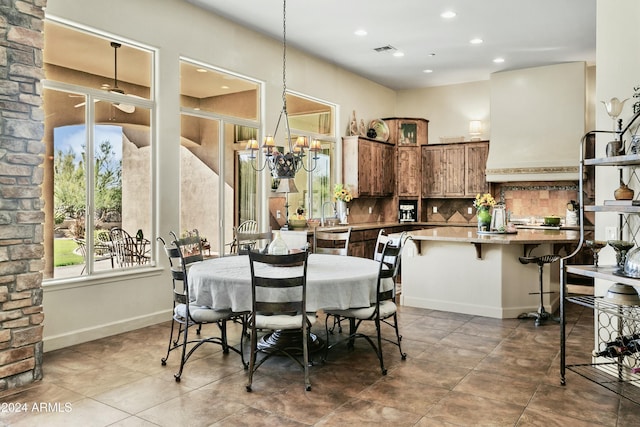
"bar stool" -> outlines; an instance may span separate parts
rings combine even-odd
[[[535,318],[535,326],[539,326],[549,319],[559,323],[560,322],[560,318],[554,316],[545,310],[543,302],[543,293],[554,293],[552,292],[543,292],[543,268],[544,264],[549,264],[555,262],[560,259],[560,255],[543,255],[541,256],[525,256],[519,257],[519,261],[523,264],[535,263],[538,265],[539,275],[539,285],[540,303],[537,312],[523,313],[518,316],[518,319]],[[532,295],[537,293],[528,293]]]

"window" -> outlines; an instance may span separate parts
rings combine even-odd
[[[335,131],[334,127],[335,109],[334,105],[299,94],[287,93],[286,97],[292,138],[294,142],[298,136],[306,136],[309,141],[316,139],[321,142],[322,150],[318,155],[318,159],[314,160],[311,152],[305,158],[306,166],[311,172],[301,169],[296,175],[295,182],[298,192],[289,194],[289,215],[295,214],[298,208],[303,208],[306,218],[320,218],[323,204],[331,201],[332,177],[335,173]],[[277,212],[272,212],[272,216],[277,216]],[[277,210],[279,205],[275,204]]]
[[[259,83],[194,61],[183,59],[180,64],[181,76],[181,132],[180,225],[182,230],[198,228],[202,237],[207,239],[213,254],[221,254],[230,252],[233,236],[233,227],[248,219],[257,220],[256,173],[250,166],[244,151],[248,139],[257,138],[259,125]]]
[[[152,186],[151,165],[153,104],[150,100],[153,52],[46,20],[44,59],[45,78],[43,96],[46,153],[44,166],[43,195],[45,202],[45,279],[59,279],[97,274],[116,269],[133,268],[152,263]],[[110,232],[113,227],[127,231],[132,238],[126,242],[114,241]]]

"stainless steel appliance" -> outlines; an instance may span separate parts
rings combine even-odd
[[[399,203],[399,220],[402,224],[402,222],[415,222],[418,220],[417,215],[418,215],[417,211],[418,201],[416,200],[400,200]]]

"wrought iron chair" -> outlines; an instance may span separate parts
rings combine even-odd
[[[237,253],[238,249],[238,233],[245,234],[257,233],[258,227],[256,220],[245,220],[238,226],[233,228],[233,241],[227,244],[230,246],[230,253]]]
[[[247,391],[252,391],[252,385],[253,375],[260,366],[273,355],[285,355],[303,368],[304,372],[305,388],[308,392],[311,388],[309,376],[309,358],[308,341],[310,328],[315,321],[315,313],[309,315],[306,311],[306,284],[308,252],[304,251],[287,255],[268,255],[250,250],[249,255],[252,284],[252,310],[248,320],[251,338],[250,345],[251,352],[249,364],[249,378],[246,387]],[[287,348],[275,346],[268,348],[261,352],[264,356],[258,359],[258,330],[288,330],[299,331],[302,335],[302,361],[296,357],[296,352],[301,351],[299,347],[292,346]],[[273,271],[272,267],[292,267],[280,269],[283,277],[273,277]],[[283,299],[277,303],[266,295],[279,294]]]
[[[245,255],[254,250],[264,250],[268,246],[272,239],[272,233],[270,230],[265,232],[252,232],[248,233],[240,232],[236,232],[236,252],[240,255]]]
[[[150,257],[146,252],[147,240],[143,239],[136,240],[137,238],[132,237],[128,232],[121,228],[117,227],[110,228],[110,235],[113,247],[113,252],[116,262],[119,267],[130,267],[136,265],[144,264],[150,262]]]
[[[383,248],[380,260],[377,284],[376,302],[369,307],[341,310],[327,310],[327,314],[349,320],[349,336],[330,346],[328,344],[329,335],[328,316],[325,321],[327,343],[324,360],[326,360],[329,349],[344,341],[348,341],[348,348],[353,348],[355,338],[363,338],[371,345],[379,360],[382,374],[386,376],[387,370],[384,365],[382,346],[382,339],[398,346],[402,360],[406,360],[406,353],[402,352],[401,343],[402,337],[399,333],[397,318],[397,307],[395,303],[396,287],[395,281],[397,274],[401,256],[402,244],[394,245],[388,241]],[[371,321],[375,322],[377,346],[372,338],[365,334],[356,332],[363,321]],[[381,324],[387,324],[395,329],[396,340],[392,340],[382,337],[381,330]],[[384,285],[389,283],[393,284],[389,287]],[[388,319],[393,318],[393,325]]]
[[[340,232],[332,233],[334,232],[315,231],[314,236],[314,247],[313,252],[319,254],[330,254],[348,256],[348,247],[352,229],[350,226],[346,232]]]
[[[94,253],[93,258],[94,262],[99,261],[110,259],[112,268],[114,267],[113,259],[113,255],[111,252],[111,248],[105,244],[98,241],[94,245]],[[80,274],[82,275],[86,270],[88,260],[88,256],[86,243],[85,239],[79,238],[74,238],[74,242],[78,245],[75,251],[78,255],[82,256],[84,260],[83,268]]]
[[[313,252],[317,254],[329,254],[347,256],[348,254],[348,248],[352,229],[350,226],[346,232],[335,232],[315,231],[314,236]],[[332,333],[337,325],[339,332],[343,332],[339,316],[334,318],[334,324],[330,330]]]
[[[173,316],[168,346],[166,355],[161,360],[162,365],[165,366],[170,354],[173,350],[181,350],[179,370],[174,376],[176,381],[180,381],[184,366],[190,357],[202,344],[211,343],[221,345],[224,354],[228,354],[230,350],[240,354],[243,367],[247,369],[242,348],[236,348],[228,344],[226,322],[230,320],[239,319],[242,325],[242,336],[246,332],[246,313],[235,313],[229,310],[217,310],[192,304],[189,293],[188,270],[190,266],[203,260],[203,253],[202,242],[197,230],[193,230],[184,237],[179,238],[174,232],[170,232],[172,240],[168,245],[161,236],[156,239],[162,243],[170,264],[172,278],[173,296]],[[216,324],[220,331],[220,336],[193,339],[189,338],[189,328],[197,324],[196,335],[200,335],[202,326],[206,324]],[[194,344],[187,353],[187,348],[189,344]]]

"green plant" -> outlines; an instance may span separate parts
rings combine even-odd
[[[54,263],[55,267],[67,266],[80,264],[84,263],[83,257],[73,252],[78,246],[74,240],[70,239],[54,239]]]

